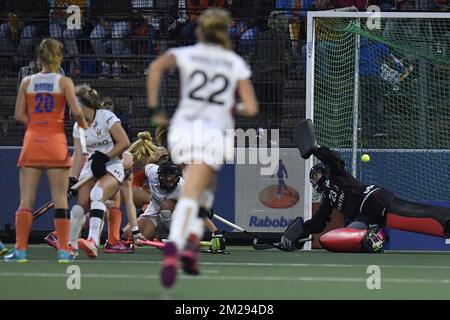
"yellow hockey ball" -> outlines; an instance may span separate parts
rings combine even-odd
[[[361,157],[361,161],[365,163],[369,162],[370,160],[370,156],[367,154],[363,154]]]

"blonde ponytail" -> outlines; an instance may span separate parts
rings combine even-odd
[[[94,110],[103,108],[102,107],[102,99],[98,92],[87,84],[84,84],[76,86],[75,91],[76,95],[80,100],[83,105]]]
[[[156,145],[153,143],[153,139],[149,131],[138,132],[138,139],[130,146],[129,151],[132,155],[135,163],[146,164],[150,162],[154,154],[157,149]]]
[[[63,47],[62,43],[54,39],[48,38],[43,40],[42,40],[38,48],[37,53],[38,58],[43,66],[44,66],[54,73],[58,73],[60,70],[61,63],[63,59]]]

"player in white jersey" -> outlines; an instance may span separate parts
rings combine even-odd
[[[77,196],[77,204],[71,208],[71,224],[70,243],[75,250],[80,246],[90,257],[95,258],[98,253],[98,247],[106,210],[105,201],[112,197],[118,190],[124,178],[123,162],[119,156],[131,145],[118,117],[110,111],[101,108],[101,99],[97,92],[88,85],[82,85],[76,87],[76,93],[85,115],[89,126],[85,130],[85,137],[89,161],[84,162],[81,152],[80,138],[77,124],[74,125],[73,135],[74,139],[74,160],[71,172],[72,184],[76,183],[76,179],[82,180],[89,176],[94,177],[79,188]],[[90,211],[89,232],[88,240],[78,239],[87,211]]]
[[[203,237],[204,221],[198,214],[204,211],[200,207],[207,210],[212,207],[216,172],[224,162],[225,155],[232,156],[233,141],[225,139],[225,130],[235,128],[231,110],[235,104],[236,90],[243,102],[238,111],[244,116],[255,116],[259,110],[250,79],[251,72],[243,59],[233,52],[228,33],[231,21],[228,13],[221,9],[208,9],[201,16],[196,30],[199,41],[196,45],[172,49],[165,53],[151,64],[148,74],[148,104],[153,113],[152,121],[160,124],[168,121],[158,107],[159,103],[158,94],[162,73],[169,69],[178,67],[181,83],[181,95],[179,105],[170,125],[168,137],[169,148],[173,162],[186,164],[184,188],[173,214],[169,238],[164,250],[164,261],[161,273],[162,284],[169,288],[175,281],[177,272],[179,252],[181,252],[182,267],[188,274],[198,274],[199,240]]]
[[[181,167],[170,162],[166,162],[159,165],[155,164],[148,164],[145,168],[145,173],[148,179],[149,189],[152,198],[144,213],[140,215],[137,221],[138,227],[142,234],[146,238],[151,238],[155,237],[162,238],[167,238],[170,227],[172,212],[178,199],[182,189],[184,181],[181,175]],[[131,231],[130,226],[124,227],[124,236],[130,239]]]

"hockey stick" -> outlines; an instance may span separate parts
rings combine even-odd
[[[32,216],[34,221],[44,214],[50,209],[54,207],[54,201],[49,201],[33,212]],[[82,185],[92,178],[94,176],[91,174],[79,182],[78,182],[73,186],[70,189],[67,196],[69,201],[75,196],[75,191]],[[79,127],[78,129],[79,131],[81,150],[83,157],[87,156],[87,147],[85,137],[85,133],[83,128]],[[5,223],[4,229],[8,234],[12,234],[13,230],[11,228],[11,223]]]
[[[82,128],[80,127],[78,128],[79,132],[80,139],[81,151],[83,156],[87,156],[88,155],[86,142],[85,137],[85,130]]]
[[[156,248],[162,250],[164,250],[165,242],[163,238],[163,242],[158,241],[146,240],[139,240],[139,246],[147,246]],[[206,253],[221,253],[228,254],[229,252],[225,250],[223,250],[220,252],[212,252],[212,250],[208,248],[201,248],[200,251]],[[200,247],[206,247],[204,246],[210,247],[211,245],[211,241],[200,241]]]
[[[37,219],[45,213],[54,206],[54,202],[53,201],[49,201],[38,209],[33,212],[33,221]],[[79,181],[73,186],[72,187],[68,193],[67,198],[68,196],[68,201],[75,197],[75,191],[85,183],[94,177],[93,176],[92,174],[91,174],[86,177],[80,181]]]
[[[264,250],[271,249],[274,247],[266,243],[257,243],[259,242],[255,239],[254,243],[253,244],[253,248],[256,250]],[[313,240],[312,236],[298,240],[299,243],[312,241]],[[275,244],[279,246],[280,246],[280,242],[276,242],[278,243],[273,243]],[[288,250],[286,251],[291,251],[289,250]]]
[[[282,247],[277,244],[272,243],[262,240],[254,234],[247,231],[241,227],[235,224],[234,224],[214,213],[212,218],[214,218],[221,222],[238,231],[242,232],[253,239],[254,243],[256,242],[254,241],[260,242],[273,248],[280,249],[278,250],[285,251],[291,251]]]
[[[147,240],[139,240],[139,245],[141,245],[155,247],[159,249],[163,249],[165,245],[164,242],[155,241]]]
[[[32,217],[33,215],[33,221],[34,221],[43,215],[50,209],[54,207],[54,203],[53,201],[49,201],[33,212]],[[75,184],[68,193],[67,198],[68,196],[68,200],[71,200],[75,195],[75,191],[85,183],[94,177],[91,174],[87,176],[87,177],[80,181]],[[11,223],[7,223],[4,225],[4,229],[7,234],[12,235],[15,231],[15,230],[11,228]]]
[[[166,239],[163,239],[161,243],[161,241],[143,240],[139,240],[139,245],[143,245],[148,246],[155,247],[159,249],[163,249],[164,248]],[[209,246],[211,245],[211,241],[200,241],[200,246]]]

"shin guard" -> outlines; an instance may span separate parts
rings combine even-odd
[[[383,247],[385,242],[387,242],[388,238],[378,226],[371,227],[373,228],[363,230],[350,228],[341,228],[333,230],[321,236],[319,240],[321,245],[326,249],[333,252],[356,253],[364,252],[369,253],[381,253],[384,251]]]
[[[361,230],[350,228],[338,228],[330,231],[324,234],[320,237],[319,241],[323,248],[329,251],[336,252],[344,252],[348,253],[355,252],[362,252],[362,242],[364,238],[368,231],[366,230]]]

